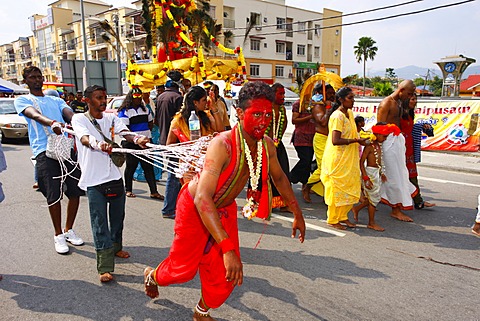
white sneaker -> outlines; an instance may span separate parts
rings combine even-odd
[[[64,236],[66,241],[72,244],[77,246],[85,244],[84,243],[84,242],[81,238],[76,235],[73,229],[71,229],[66,232],[63,233]]]
[[[61,254],[65,254],[69,252],[69,248],[66,242],[65,237],[63,234],[58,234],[60,235],[54,236],[55,249],[57,253]]]

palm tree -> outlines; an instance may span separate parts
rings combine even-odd
[[[370,37],[361,37],[358,42],[358,43],[354,48],[354,53],[358,63],[363,60],[363,94],[365,97],[365,87],[366,67],[366,63],[367,59],[373,60],[376,55],[378,48],[375,46],[376,42]]]

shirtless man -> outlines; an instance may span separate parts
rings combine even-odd
[[[412,222],[414,220],[401,211],[403,209],[413,209],[413,203],[411,196],[416,194],[416,189],[414,185],[410,183],[405,158],[405,139],[402,134],[396,135],[390,134],[382,145],[382,150],[384,157],[385,168],[388,179],[382,186],[382,202],[392,207],[391,216],[401,221]],[[393,124],[400,128],[400,118],[402,114],[402,104],[409,101],[415,92],[415,86],[412,80],[403,80],[393,94],[383,99],[378,108],[377,117],[377,122],[385,122],[388,124]]]
[[[275,96],[272,90],[267,84],[260,82],[248,82],[239,93],[239,106],[236,110],[239,124],[229,131],[222,132],[213,139],[208,147],[202,172],[189,183],[183,186],[178,198],[174,231],[175,235],[168,257],[155,269],[147,267],[144,272],[145,294],[153,299],[159,295],[157,285],[163,286],[187,282],[200,272],[201,286],[201,297],[194,311],[193,320],[214,320],[209,314],[209,309],[221,306],[233,291],[234,287],[243,283],[243,269],[239,251],[236,197],[241,193],[249,178],[253,192],[244,208],[244,215],[255,215],[261,218],[268,218],[271,212],[271,203],[269,189],[270,176],[293,213],[292,238],[296,236],[298,229],[300,242],[304,242],[305,232],[305,222],[289,181],[278,161],[275,146],[271,138],[263,136],[272,119],[272,102]],[[261,182],[262,190],[257,190]],[[260,148],[262,153],[256,153]]]
[[[310,176],[306,185],[302,190],[302,195],[306,203],[311,203],[310,192],[313,190],[317,195],[323,196],[324,192],[324,188],[320,178],[322,161],[328,134],[328,124],[330,116],[333,111],[332,104],[335,100],[335,91],[331,85],[327,85],[325,88],[325,95],[326,99],[325,102],[313,103],[312,114],[315,124],[316,133],[313,140],[313,146],[317,164],[317,168]]]

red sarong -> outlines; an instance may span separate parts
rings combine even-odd
[[[193,279],[198,271],[200,272],[202,295],[205,304],[210,308],[217,308],[223,304],[234,289],[231,282],[226,281],[226,271],[223,259],[223,254],[220,247],[210,235],[203,223],[199,214],[194,204],[193,199],[188,190],[188,185],[184,185],[179,195],[177,202],[175,224],[174,228],[175,236],[168,257],[155,269],[155,280],[161,287],[173,284],[184,283]],[[235,247],[236,253],[240,258],[237,219],[237,204],[233,202],[225,207],[217,209],[220,216],[222,225]]]

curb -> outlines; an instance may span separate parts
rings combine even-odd
[[[420,163],[417,163],[417,167],[422,167],[436,169],[451,171],[465,173],[473,174],[477,174],[480,175],[480,169],[464,168],[449,166],[433,164],[423,163],[424,162]]]

